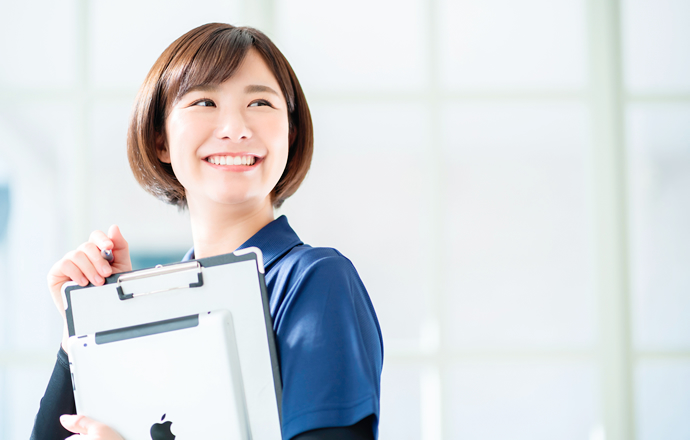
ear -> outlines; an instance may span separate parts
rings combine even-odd
[[[171,162],[170,158],[170,154],[165,137],[164,133],[156,133],[156,149],[158,158],[161,162],[170,164]]]

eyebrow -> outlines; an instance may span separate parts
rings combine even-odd
[[[192,92],[198,91],[205,92],[210,92],[215,91],[219,88],[218,87],[217,85],[209,84],[202,84],[190,88],[184,93],[186,94]]]
[[[281,96],[272,88],[264,85],[247,85],[244,90],[246,94],[256,93],[260,93],[264,92],[271,93],[277,96]]]
[[[244,90],[245,94],[262,93],[267,92],[275,95],[280,96],[274,89],[268,86],[262,85],[247,85]],[[203,92],[213,92],[218,90],[218,85],[210,84],[203,84],[192,87],[185,92],[185,94],[198,91]]]

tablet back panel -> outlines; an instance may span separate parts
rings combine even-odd
[[[163,431],[168,429],[179,438],[249,439],[245,397],[232,317],[228,311],[221,310],[111,331],[70,338],[69,349],[77,411],[113,427],[126,439],[152,439],[151,429]]]

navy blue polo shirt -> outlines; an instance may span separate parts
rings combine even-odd
[[[349,426],[372,414],[376,416],[373,428],[377,438],[383,349],[381,332],[375,312],[367,292],[352,263],[335,249],[312,247],[304,244],[290,226],[285,216],[281,216],[263,228],[237,249],[256,246],[262,251],[265,265],[265,278],[279,355],[283,388],[282,405],[282,437],[288,439],[303,432],[319,428]],[[192,248],[183,260],[195,258]]]

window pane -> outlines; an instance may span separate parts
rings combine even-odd
[[[3,296],[2,305],[6,308],[2,325],[6,333],[5,342],[6,349],[38,350],[57,347],[59,342],[60,317],[51,300],[46,285],[46,274],[55,261],[56,244],[60,241],[57,199],[59,200],[50,149],[38,149],[39,142],[30,135],[36,133],[21,131],[21,124],[7,125],[0,119],[0,159],[7,162],[6,178],[9,184],[11,205],[9,213],[7,238],[3,245],[8,263],[3,267],[5,282],[0,290]]]
[[[585,3],[581,0],[531,0],[518,2],[509,0],[441,0],[438,10],[441,75],[443,83],[455,89],[532,89],[583,88],[586,83],[586,42]]]
[[[89,29],[91,33],[89,43],[89,55],[91,80],[97,87],[138,89],[149,70],[163,50],[176,39],[188,31],[200,25],[211,22],[225,22],[236,23],[240,17],[239,1],[215,0],[197,0],[192,8],[187,1],[177,0],[159,0],[149,1],[127,0],[100,0],[89,2]]]
[[[367,91],[419,89],[423,86],[426,74],[425,52],[426,38],[426,17],[424,3],[420,0],[354,0],[344,3],[313,0],[278,0],[276,6],[277,44],[289,59],[305,90],[358,90]]]
[[[21,439],[29,437],[33,427],[35,417],[38,411],[40,401],[43,396],[53,368],[54,361],[38,366],[17,365],[5,368],[5,388],[0,395],[6,424],[1,425],[5,430],[5,439]],[[0,427],[0,435],[4,434]],[[57,354],[57,344],[55,350]]]
[[[654,350],[690,348],[690,253],[690,152],[690,104],[640,104],[630,107],[628,122],[628,142],[630,197],[631,274],[632,288],[633,332],[635,344],[638,348]]]
[[[0,83],[9,87],[40,89],[52,87],[66,88],[72,86],[76,79],[76,52],[77,46],[76,1],[69,0],[58,2],[41,2],[39,7],[35,2],[20,2],[8,1],[2,2],[0,19]]]
[[[686,0],[624,0],[621,6],[622,12],[624,63],[626,85],[631,92],[690,92],[690,52],[688,44],[690,40],[690,3]]]
[[[459,347],[560,348],[587,348],[594,343],[596,305],[592,291],[586,180],[588,147],[584,107],[573,104],[474,104],[449,106],[444,119],[448,200],[445,223],[447,274],[446,319],[451,330],[448,336],[452,344]]]
[[[690,437],[690,379],[690,360],[646,360],[639,362],[635,375],[635,403],[637,436],[638,440],[684,440]]]
[[[384,440],[407,440],[417,440],[421,438],[421,424],[420,417],[421,413],[420,402],[420,368],[416,366],[400,365],[387,361],[382,374],[381,393],[381,407],[379,431],[379,439]]]
[[[449,405],[444,415],[450,426],[449,438],[468,440],[501,440],[506,439],[523,440],[578,440],[587,439],[599,419],[596,369],[593,363],[544,361],[482,362],[460,362],[451,369],[446,388]]]

